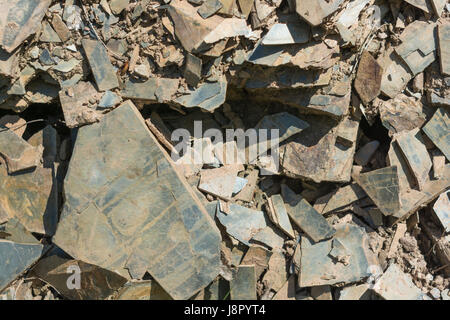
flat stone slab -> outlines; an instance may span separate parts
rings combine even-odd
[[[363,228],[349,223],[342,223],[336,226],[336,233],[332,239],[325,241],[314,243],[307,237],[302,237],[301,242],[301,268],[299,274],[299,283],[300,287],[306,287],[337,284],[341,282],[348,283],[356,282],[370,275],[370,270],[369,266],[378,265],[377,259],[370,249],[368,243],[368,237]],[[337,260],[328,254],[333,250],[336,239],[344,246],[349,255],[348,263],[337,262]]]
[[[333,0],[329,1],[325,0],[296,0],[296,10],[299,15],[309,23],[313,26],[321,25],[323,19],[335,12],[344,0]]]
[[[327,221],[324,217],[320,214],[300,195],[295,194],[289,187],[283,184],[281,186],[282,194],[286,207],[287,212],[293,222],[309,236],[313,241],[317,242],[332,237],[336,231]]]
[[[31,35],[37,32],[41,26],[41,22],[45,15],[52,1],[50,0],[2,0],[0,3],[1,12],[0,13],[0,44],[3,49],[10,53],[16,49],[21,44]]]
[[[450,231],[450,201],[449,199],[450,191],[448,191],[441,194],[435,203],[433,207],[433,210],[440,221],[442,225],[447,232]]]
[[[450,134],[449,136],[450,128],[450,115],[449,110],[443,107],[439,107],[431,119],[422,129],[428,137],[439,149],[446,157],[450,161]]]
[[[16,278],[25,271],[35,262],[40,258],[44,251],[44,246],[40,244],[21,244],[8,241],[0,240],[0,256],[2,257],[2,261],[0,264],[0,292],[6,287]]]
[[[230,283],[230,296],[231,300],[257,300],[256,293],[256,285],[255,266],[239,266],[236,275]]]
[[[392,264],[376,282],[373,288],[374,291],[383,298],[387,300],[421,300],[424,295],[420,289],[413,283],[410,275],[403,272],[398,265]]]
[[[358,183],[377,206],[385,215],[391,215],[396,216],[400,210],[399,189],[399,182],[396,165],[389,167],[383,168],[360,174],[358,179]]]
[[[85,52],[95,80],[97,87],[99,91],[104,91],[113,89],[119,86],[118,78],[114,69],[112,65],[107,51],[100,41],[84,39],[82,41],[82,45]]]
[[[354,86],[364,104],[366,105],[378,96],[380,92],[383,70],[378,63],[368,51],[364,51],[361,57],[358,68],[357,74],[355,80]]]
[[[118,273],[128,279],[141,279],[147,271],[174,299],[187,299],[210,283],[219,274],[220,258],[220,234],[212,219],[185,180],[175,169],[170,159],[147,128],[143,119],[134,105],[129,100],[109,113],[99,122],[79,129],[64,186],[66,200],[58,228],[53,240],[60,247],[74,258]]]
[[[310,37],[310,27],[306,23],[301,22],[297,23],[279,23],[275,24],[271,27],[269,31],[262,40],[262,45],[281,45],[286,44],[305,43],[309,41]]]

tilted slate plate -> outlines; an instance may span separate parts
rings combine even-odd
[[[147,128],[143,119],[133,104],[128,101],[109,113],[98,123],[80,128],[65,181],[65,204],[55,237],[54,242],[74,258],[118,273],[128,278],[141,278],[147,270],[174,299],[186,299],[210,283],[219,274],[220,256],[220,234],[213,221],[186,182],[174,168],[167,155]]]

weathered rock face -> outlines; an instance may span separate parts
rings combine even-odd
[[[174,299],[186,299],[210,283],[219,273],[219,256],[220,236],[218,230],[202,205],[186,184],[148,129],[134,105],[128,101],[104,117],[100,122],[79,129],[73,154],[65,181],[65,204],[54,242],[74,258],[118,273],[127,278],[142,278],[147,270]]]

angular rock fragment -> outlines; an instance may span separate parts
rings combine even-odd
[[[10,174],[27,169],[34,168],[39,164],[41,156],[41,149],[33,147],[11,130],[3,126],[0,129],[0,155],[6,162],[8,173]]]
[[[283,199],[280,195],[273,195],[269,200],[269,207],[272,214],[272,222],[277,225],[280,229],[292,238],[296,238],[290,222]]]
[[[71,32],[70,31],[65,24],[60,16],[56,14],[55,16],[54,14],[52,21],[52,25],[55,31],[59,37],[63,42],[65,42],[69,40],[71,36]]]
[[[447,20],[447,23],[442,24],[438,26],[439,52],[440,61],[441,69],[441,73],[448,76],[450,75],[450,24]]]
[[[369,285],[364,283],[365,284],[355,285],[343,288],[339,293],[339,300],[371,300],[370,298]]]
[[[149,281],[131,282],[124,285],[122,289],[120,289],[117,295],[116,300],[171,300],[171,298],[156,281],[147,280]]]
[[[55,43],[59,43],[62,41],[61,40],[58,35],[53,29],[48,22],[44,21],[42,25],[43,25],[42,32],[40,37],[40,41],[45,42]]]
[[[260,170],[256,169],[252,171],[251,171],[248,176],[246,176],[247,181],[248,181],[246,185],[244,187],[241,192],[238,193],[235,197],[235,199],[248,202],[252,201],[256,186],[258,181],[259,171]]]
[[[337,124],[333,121],[322,116],[311,116],[305,117],[305,120],[310,126],[295,136],[281,148],[284,152],[281,166],[285,174],[292,177],[303,177],[318,182],[324,181],[343,182],[348,182],[351,178],[351,171],[356,144],[350,147],[346,147],[337,143]],[[355,124],[351,126],[355,131],[355,139],[358,128],[358,121],[354,120],[349,120]],[[333,163],[332,167],[329,163]]]
[[[266,284],[265,285],[272,290],[276,292],[279,291],[287,280],[288,275],[286,271],[286,260],[283,253],[279,250],[275,250],[270,258],[268,265],[268,269],[264,275],[262,282]]]
[[[7,175],[6,170],[0,166],[0,199],[9,217],[17,219],[29,232],[52,236],[55,232],[58,219],[58,204],[56,178],[52,168],[44,168],[39,166],[30,172],[24,172],[13,175]]]
[[[222,8],[222,3],[218,0],[204,0],[202,5],[199,7],[197,11],[202,18],[206,19],[213,15],[217,12]]]
[[[119,86],[118,80],[113,66],[112,65],[106,49],[100,41],[84,39],[82,41],[82,45],[85,52],[99,91],[104,91],[108,90],[113,89]]]
[[[412,97],[409,97],[403,94],[398,94],[395,98],[387,101],[379,101],[378,104],[376,99],[375,102],[378,105],[380,116],[383,126],[389,130],[389,135],[391,136],[402,131],[408,131],[421,126],[425,123],[428,112],[428,108],[418,100]]]
[[[431,119],[422,129],[428,137],[439,149],[446,157],[448,161],[450,158],[450,145],[449,124],[450,122],[449,117],[449,111],[442,107],[437,109],[435,113]]]
[[[114,14],[119,15],[128,5],[129,4],[129,0],[112,0],[110,1],[109,2],[109,6],[111,10]]]
[[[344,0],[333,0],[329,1],[323,0],[296,0],[296,10],[299,15],[314,27],[322,23],[323,19],[335,12]]]
[[[254,210],[232,203],[229,204],[230,213],[228,214],[222,211],[223,209],[219,206],[216,213],[218,219],[223,226],[225,226],[227,233],[243,243],[250,246],[250,240],[260,231],[267,227],[267,222],[263,212]]]
[[[273,298],[273,300],[296,300],[296,282],[295,275],[291,275],[280,290],[278,290],[278,291]]]
[[[100,119],[101,113],[96,110],[96,105],[89,105],[89,101],[93,99],[100,99],[101,95],[95,88],[91,82],[80,82],[73,87],[60,90],[59,95],[60,101],[64,115],[64,117],[67,127],[73,128],[96,122]]]
[[[295,194],[289,187],[283,184],[281,187],[283,199],[286,204],[286,210],[293,222],[315,242],[330,238],[335,234],[336,230],[327,222],[325,218],[321,215],[300,195]]]
[[[381,92],[390,97],[390,98],[394,98],[404,90],[407,84],[413,77],[411,72],[408,67],[403,60],[392,48],[386,52],[384,56],[380,57],[381,61],[379,61],[384,71],[383,76],[381,82]]]
[[[435,203],[433,207],[433,210],[444,228],[447,232],[450,230],[450,201],[449,197],[450,191],[448,191],[441,194],[438,199]]]
[[[302,22],[297,23],[289,23],[285,24],[279,23],[273,25],[269,31],[262,40],[262,45],[282,45],[300,43],[305,43],[309,41],[310,35],[310,29],[308,25]]]
[[[2,0],[0,3],[0,8],[2,8],[0,15],[0,46],[5,50],[10,53],[12,52],[32,34],[36,33],[44,16],[52,1],[50,0]]]
[[[354,86],[364,104],[366,105],[370,102],[377,97],[380,92],[383,71],[381,67],[369,52],[364,51],[361,57],[359,64]]]
[[[239,166],[229,165],[214,169],[204,170],[201,175],[201,177],[198,188],[203,191],[223,199],[230,199],[233,193],[237,177],[237,174],[240,170]]]
[[[230,296],[231,300],[257,300],[256,293],[256,285],[255,266],[246,266],[242,265],[238,267],[237,272],[232,281],[230,281]]]
[[[4,127],[8,128],[14,132],[20,137],[22,137],[27,127],[27,124],[25,120],[16,115],[7,115],[0,118],[0,127]]]
[[[418,128],[408,132],[404,132],[399,134],[396,138],[396,142],[399,146],[401,151],[405,158],[411,171],[414,175],[415,179],[417,182],[419,190],[422,190],[424,185],[429,179],[429,173],[431,169],[432,165],[431,159],[425,146],[422,138]]]
[[[430,0],[432,6],[437,17],[440,17],[444,8],[446,4],[446,0]]]
[[[199,107],[208,111],[212,112],[219,107],[225,102],[227,87],[227,81],[218,81],[220,82],[209,83],[205,83],[192,90],[190,88],[186,95],[181,96],[174,101],[183,106],[188,108]]]
[[[138,82],[130,80],[125,83],[125,88],[121,92],[121,96],[124,98],[140,100],[146,101],[153,102],[165,103],[171,101],[173,96],[177,92],[179,85],[179,79],[157,78],[151,78],[144,82]]]
[[[314,209],[321,214],[324,214],[335,210],[341,208],[345,207],[367,196],[365,192],[356,184],[350,184],[349,186],[342,187],[335,191],[322,197],[317,199],[314,205]]]
[[[336,226],[336,233],[333,239],[314,243],[307,237],[302,237],[301,244],[301,269],[299,275],[299,286],[304,287],[330,285],[342,282],[347,283],[356,282],[370,275],[370,271],[369,266],[378,265],[377,259],[373,252],[369,249],[368,240],[368,236],[363,228],[349,223],[342,223]],[[329,255],[332,248],[333,243],[336,239],[343,244],[350,256],[347,264],[337,261]]]
[[[193,55],[188,53],[186,57],[186,62],[184,74],[185,79],[188,84],[195,87],[201,79],[202,65],[202,60],[199,58]]]
[[[413,189],[416,183],[413,175],[404,156],[401,151],[400,148],[396,142],[396,139],[394,138],[391,143],[390,149],[389,149],[387,157],[387,162],[389,166],[397,166],[397,171],[399,182],[399,189],[400,195],[404,195],[412,189]]]
[[[398,217],[400,208],[399,191],[399,184],[397,170],[396,166],[383,168],[360,174],[358,179],[358,183],[377,206],[385,215],[392,215]]]
[[[65,181],[65,205],[57,231],[53,239],[55,243],[74,258],[118,273],[127,278],[141,279],[146,271],[175,299],[187,299],[210,283],[219,273],[220,255],[219,250],[220,234],[205,209],[185,181],[174,168],[169,157],[158,144],[155,138],[148,130],[141,116],[132,103],[128,101],[109,113],[98,123],[82,127],[78,131],[74,150]],[[97,150],[98,155],[90,156],[92,150]],[[66,236],[73,233],[73,237]]]
[[[424,295],[418,287],[413,283],[410,275],[403,272],[398,265],[392,264],[376,282],[373,288],[374,291],[383,298],[387,300],[422,300]]]
[[[273,250],[281,250],[284,244],[285,237],[282,232],[275,227],[270,224],[255,234],[252,238],[250,242],[253,244],[260,244]]]
[[[80,261],[73,260],[56,255],[52,255],[39,261],[32,269],[29,274],[38,278],[50,285],[64,297],[71,300],[104,300],[125,284],[127,280],[114,272]],[[68,288],[68,279],[73,270],[79,270],[80,279],[79,288]]]
[[[414,6],[422,10],[427,13],[432,13],[432,8],[430,3],[429,1],[431,0],[405,0],[405,1]]]
[[[25,244],[15,243],[10,241],[0,240],[0,256],[2,257],[2,261],[0,264],[0,293],[11,282],[38,260],[44,252],[44,246],[41,244]]]

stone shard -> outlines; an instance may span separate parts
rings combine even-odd
[[[281,23],[274,24],[267,33],[262,40],[262,45],[282,45],[300,43],[305,43],[309,41],[310,37],[310,27],[306,23],[300,22],[298,23],[289,23],[285,24]]]
[[[30,267],[34,263],[39,259],[44,252],[44,246],[41,244],[25,244],[15,243],[10,241],[0,240],[0,256],[2,257],[2,261],[0,264],[0,293],[10,283],[16,278]]]
[[[372,289],[379,295],[386,300],[422,300],[424,295],[420,289],[413,283],[410,275],[403,272],[398,265],[392,263],[384,273],[377,281]]]
[[[397,94],[400,94],[405,88],[407,84],[413,77],[413,76],[409,70],[408,66],[398,54],[392,49],[386,51],[385,55],[380,57],[381,60],[379,61],[384,71],[383,76],[381,82],[381,92],[391,98],[395,98]]]
[[[189,53],[188,53],[186,57],[186,62],[184,74],[185,79],[188,84],[195,87],[201,79],[202,65],[202,60],[199,58]]]
[[[276,293],[272,300],[285,300],[283,301],[290,300],[296,300],[296,282],[295,275],[291,275],[280,290]]]
[[[430,3],[429,1],[431,0],[404,0],[408,3],[422,10],[427,13],[431,14],[432,12],[432,8]]]
[[[318,182],[324,181],[341,182],[349,182],[351,178],[351,172],[356,144],[350,147],[340,144],[337,140],[338,123],[328,118],[321,116],[311,115],[303,118],[310,126],[298,134],[294,136],[284,145],[280,148],[284,153],[281,164],[284,174],[291,177],[303,177]],[[347,119],[345,121],[350,121],[352,129],[355,133],[355,137],[358,130],[358,121]]]
[[[172,299],[156,281],[146,280],[148,281],[133,282],[129,282],[124,285],[119,291],[115,300],[170,300]]]
[[[250,209],[231,202],[229,205],[230,213],[226,214],[220,206],[219,203],[216,213],[218,220],[226,228],[226,232],[236,239],[249,246],[251,245],[250,240],[260,231],[267,227],[267,221],[263,212]]]
[[[0,6],[1,10],[0,15],[0,46],[5,50],[10,53],[12,52],[31,35],[37,32],[46,13],[52,1],[50,0],[0,0]]]
[[[292,221],[315,242],[330,238],[334,235],[336,231],[327,221],[324,217],[320,214],[300,195],[295,194],[288,186],[282,184],[281,187],[282,194],[286,207],[287,212]]]
[[[339,293],[339,300],[371,300],[370,297],[369,285],[365,283],[363,283],[364,284],[350,286],[343,288]]]
[[[448,109],[441,107],[436,110],[436,111],[431,119],[422,129],[424,132],[446,157],[448,161],[450,159],[450,135],[448,134],[450,131],[450,116]]]
[[[449,200],[450,191],[448,191],[441,194],[438,199],[435,203],[433,207],[433,210],[441,223],[441,224],[446,231],[446,232],[450,232],[450,198]]]
[[[227,81],[220,81],[219,82],[209,83],[204,83],[195,89],[189,89],[186,95],[181,96],[174,100],[176,103],[188,108],[199,107],[207,111],[212,112],[219,107],[225,102],[227,89]]]
[[[314,209],[316,209],[320,214],[324,214],[338,209],[343,208],[367,196],[365,192],[356,184],[351,184],[344,187],[342,187],[333,192],[322,197],[317,199],[314,205]]]
[[[80,126],[97,122],[101,118],[101,113],[96,110],[96,106],[89,105],[89,101],[92,99],[100,99],[101,95],[91,82],[83,82],[83,81],[70,88],[62,89],[59,93],[60,101],[67,127],[72,128],[78,127]]]
[[[231,300],[257,300],[256,293],[256,285],[255,266],[248,266],[240,265],[232,281],[230,281],[230,296]]]
[[[222,167],[213,169],[205,170],[202,172],[200,181],[198,187],[200,190],[226,200],[231,198],[234,190],[237,175],[240,170],[239,166],[231,165],[227,165]]]
[[[52,25],[55,31],[59,37],[63,42],[65,42],[69,40],[71,36],[71,33],[62,19],[59,15],[55,14],[53,17],[52,21]]]
[[[132,102],[128,101],[109,113],[99,122],[79,129],[65,182],[64,192],[66,200],[57,231],[53,239],[55,243],[74,258],[118,273],[127,278],[142,278],[146,271],[175,299],[187,299],[210,283],[219,274],[220,256],[220,237],[219,232],[206,210],[185,181],[173,166],[171,160],[147,128],[140,114]],[[97,150],[96,155],[92,156],[92,150]]]
[[[202,5],[198,8],[197,12],[203,19],[207,19],[208,18],[216,13],[223,7],[221,2],[218,0],[204,0]]]
[[[429,179],[429,173],[432,167],[432,162],[425,146],[421,135],[418,128],[407,132],[403,132],[397,135],[396,142],[399,146],[402,153],[406,160],[411,171],[414,175],[415,179],[417,182],[419,190],[423,189],[424,185]]]
[[[295,235],[291,225],[287,211],[281,195],[277,194],[272,196],[269,200],[269,207],[272,213],[273,213],[273,217],[272,222],[278,226],[282,231],[292,238],[295,238]]]
[[[429,112],[429,108],[418,100],[412,97],[409,97],[403,94],[398,94],[395,98],[387,101],[375,100],[374,103],[378,105],[381,120],[384,127],[389,130],[389,134],[390,136],[403,131],[408,131],[418,127],[422,127],[426,120],[426,117]]]
[[[97,87],[99,91],[104,91],[116,88],[120,85],[119,84],[116,73],[112,65],[107,51],[100,41],[84,39],[82,41],[82,45],[85,52],[95,80]]]
[[[61,40],[58,35],[53,29],[48,22],[44,21],[43,23],[42,32],[40,37],[40,41],[45,42],[55,43],[59,43],[62,41]]]
[[[61,257],[57,255],[52,255],[39,261],[30,271],[29,275],[36,277],[49,284],[66,299],[75,300],[103,300],[122,287],[128,280],[113,272],[84,262]],[[68,288],[67,284],[68,278],[68,270],[80,270],[80,288]]]
[[[299,283],[300,287],[306,287],[326,285],[331,285],[342,282],[347,283],[356,282],[370,275],[370,270],[369,266],[377,266],[378,262],[376,257],[369,247],[368,240],[368,236],[364,229],[351,223],[341,223],[336,226],[336,233],[333,239],[314,243],[307,237],[302,237],[301,242],[301,269],[299,275]],[[347,263],[339,262],[329,254],[333,247],[333,242],[337,239],[344,246],[349,253],[350,257]]]
[[[397,171],[397,166],[392,166],[390,167],[383,168],[360,174],[358,179],[358,183],[377,206],[384,214],[390,216],[390,215],[397,216],[400,209],[399,190],[399,183]]]
[[[413,189],[416,184],[414,177],[411,171],[405,158],[401,152],[400,148],[396,142],[395,137],[391,142],[390,148],[388,152],[387,161],[389,166],[397,166],[397,172],[399,180],[399,190],[401,197],[407,193],[412,189]]]
[[[374,141],[369,142],[360,148],[356,153],[354,159],[357,164],[363,166],[367,165],[378,148],[380,144],[378,141],[374,140]]]
[[[439,53],[440,59],[441,69],[441,73],[448,76],[450,75],[450,24],[447,20],[447,23],[442,24],[438,26]]]
[[[369,52],[364,51],[361,57],[359,64],[354,86],[360,97],[363,103],[366,105],[378,96],[380,92],[383,71],[381,67]]]
[[[146,101],[156,103],[165,103],[170,102],[177,91],[179,86],[179,79],[159,78],[151,78],[144,82],[137,82],[132,80],[128,80],[125,84],[125,88],[121,92],[121,96],[126,99],[126,98],[130,99]]]
[[[296,0],[296,10],[299,15],[309,23],[314,26],[320,25],[323,21],[323,19],[330,15],[337,10],[339,6],[343,3],[343,0],[333,0],[329,1],[325,0]]]
[[[11,174],[20,171],[36,167],[40,162],[42,153],[40,149],[32,146],[7,127],[2,126],[0,129],[0,154],[6,162],[8,173]]]
[[[109,2],[109,7],[114,14],[119,15],[124,9],[128,7],[129,4],[129,0],[112,0],[110,1]]]
[[[56,177],[53,168],[36,167],[33,171],[12,175],[7,175],[6,170],[0,166],[0,200],[10,218],[15,218],[30,232],[51,236],[55,233],[56,227],[58,220],[58,203]]]

